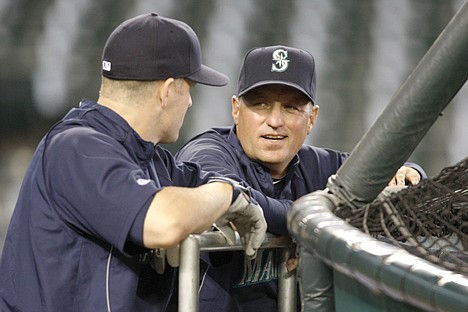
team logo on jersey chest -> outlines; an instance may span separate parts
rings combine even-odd
[[[290,60],[288,58],[288,53],[286,50],[282,49],[276,49],[272,54],[272,59],[273,61],[271,71],[274,72],[283,72],[288,68]]]
[[[264,283],[273,280],[278,279],[278,269],[279,249],[269,249],[271,250],[260,249],[257,254],[257,257],[253,260],[244,259],[244,266],[243,273],[241,278],[234,287],[243,287],[251,285],[260,283]]]

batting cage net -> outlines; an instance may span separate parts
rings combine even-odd
[[[334,214],[360,230],[375,238],[400,247],[415,255],[452,271],[468,276],[468,157],[453,166],[445,168],[435,177],[421,181],[418,185],[408,187],[384,197],[379,197],[371,203],[357,209],[343,203],[335,207]]]

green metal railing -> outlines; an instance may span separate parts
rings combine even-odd
[[[311,257],[307,253],[314,254],[333,269],[330,283],[334,285],[334,303],[328,303],[326,310],[319,308],[310,311],[407,311],[440,311],[455,312],[468,311],[468,277],[452,272],[413,255],[401,248],[386,243],[373,238],[346,223],[331,212],[332,202],[318,198],[323,194],[312,194],[304,197],[296,202],[297,208],[306,207],[308,209],[296,209],[292,219],[303,220],[295,225],[292,230],[304,241],[308,243],[306,249],[301,249],[300,257]],[[308,268],[307,272],[312,275],[312,279],[316,273],[314,268]],[[313,288],[307,289],[307,285],[302,285],[306,293],[315,292]],[[309,232],[310,227],[315,230]],[[392,300],[385,299],[383,295]]]

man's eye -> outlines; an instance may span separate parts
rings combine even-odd
[[[270,106],[266,103],[262,102],[258,102],[253,104],[254,107],[260,109],[267,108]]]
[[[291,112],[295,112],[299,110],[297,106],[291,105],[287,105],[289,106],[285,106],[285,108],[286,110]]]

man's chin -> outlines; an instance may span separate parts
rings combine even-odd
[[[281,165],[285,161],[284,158],[282,158],[278,157],[277,152],[276,155],[263,155],[262,157],[258,158],[258,162],[269,168],[274,167]]]
[[[174,143],[178,140],[179,135],[177,132],[177,135],[171,137],[163,138],[157,143],[165,144],[169,144]]]

